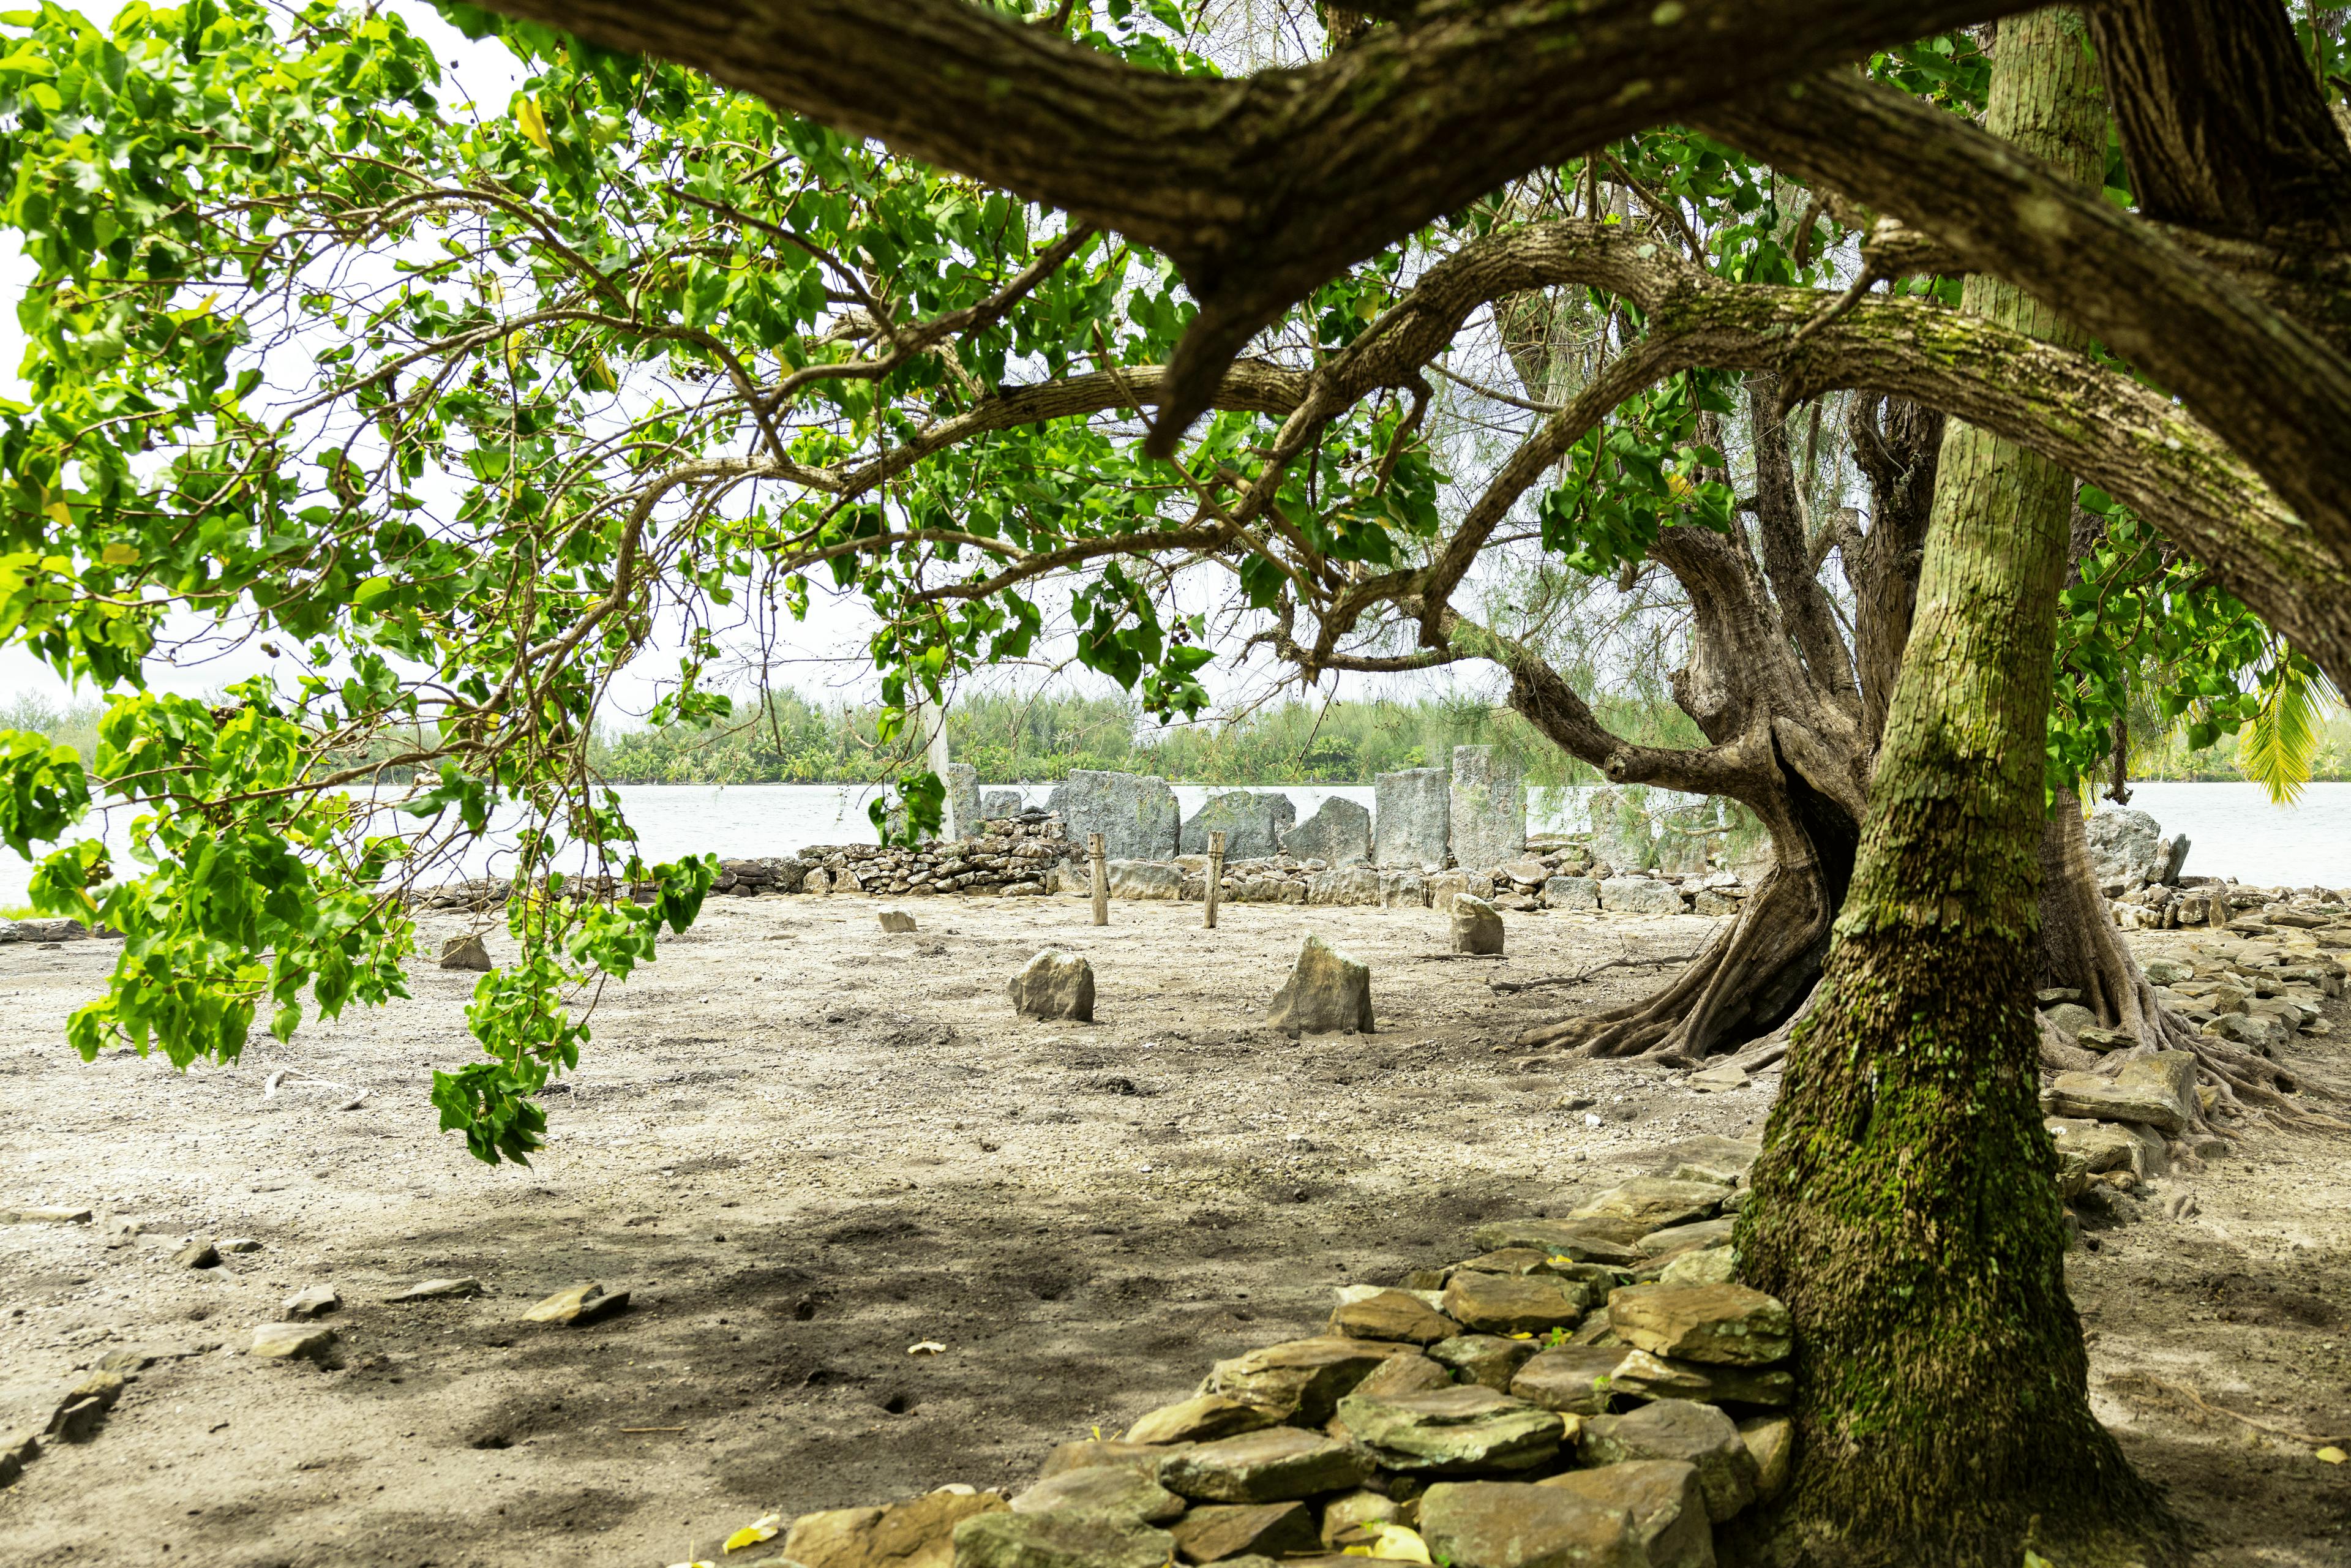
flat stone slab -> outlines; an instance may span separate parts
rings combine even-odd
[[[1572,1470],[1536,1484],[1576,1494],[1604,1507],[1624,1510],[1630,1518],[1633,1538],[1642,1555],[1635,1560],[1647,1568],[1714,1568],[1716,1562],[1704,1491],[1697,1467],[1684,1461],[1631,1460],[1593,1469]]]
[[[1626,1354],[1610,1375],[1609,1388],[1614,1395],[1647,1401],[1669,1398],[1693,1400],[1708,1404],[1737,1404],[1782,1408],[1792,1404],[1793,1375],[1785,1370],[1677,1360],[1635,1348]]]
[[[1571,1212],[1570,1219],[1604,1220],[1635,1228],[1639,1236],[1713,1218],[1732,1189],[1716,1183],[1647,1176],[1626,1181]]]
[[[1190,1499],[1215,1502],[1254,1503],[1291,1500],[1362,1485],[1374,1469],[1368,1457],[1353,1446],[1290,1426],[1193,1446],[1162,1462],[1159,1483]]]
[[[0,1223],[67,1225],[90,1223],[94,1217],[91,1209],[76,1206],[50,1206],[20,1208],[0,1211]]]
[[[1298,1500],[1261,1504],[1208,1504],[1194,1509],[1170,1528],[1178,1553],[1187,1563],[1208,1563],[1247,1555],[1269,1558],[1314,1552],[1321,1544],[1317,1523],[1310,1506]]]
[[[1509,1390],[1519,1369],[1541,1349],[1531,1339],[1519,1340],[1482,1333],[1461,1335],[1428,1347],[1427,1357],[1455,1373],[1460,1378],[1500,1392]]]
[[[1472,1234],[1477,1246],[1490,1250],[1527,1247],[1583,1262],[1629,1265],[1638,1260],[1639,1253],[1627,1242],[1617,1239],[1622,1228],[1612,1224],[1595,1224],[1570,1219],[1523,1219],[1489,1222],[1479,1226]]]
[[[1041,1480],[1009,1500],[1013,1512],[1071,1511],[1133,1523],[1161,1523],[1184,1514],[1185,1500],[1164,1488],[1141,1470],[1116,1465],[1075,1469]]]
[[[1198,1391],[1202,1395],[1219,1395],[1273,1412],[1277,1418],[1316,1427],[1330,1418],[1339,1399],[1351,1391],[1380,1364],[1401,1352],[1397,1344],[1329,1336],[1278,1343],[1216,1363]]]
[[[967,1493],[937,1492],[891,1505],[823,1511],[800,1516],[791,1526],[781,1544],[785,1557],[808,1568],[950,1568],[955,1559],[954,1532],[962,1523],[979,1515],[1004,1512],[1007,1500],[994,1492]]]
[[[1356,1339],[1427,1344],[1456,1336],[1463,1325],[1428,1306],[1415,1294],[1391,1290],[1343,1304],[1333,1312],[1328,1324],[1332,1334]]]
[[[480,1294],[483,1290],[481,1281],[472,1277],[460,1277],[420,1281],[385,1298],[388,1304],[470,1297]]]
[[[1717,1364],[1765,1365],[1786,1358],[1792,1348],[1792,1323],[1785,1305],[1766,1293],[1738,1284],[1684,1286],[1659,1283],[1625,1287],[1610,1294],[1607,1312],[1611,1329],[1626,1343],[1661,1356]]]
[[[1014,1512],[986,1512],[957,1523],[952,1535],[952,1568],[1161,1568],[1174,1560],[1175,1540],[1167,1531],[1145,1525],[1125,1524],[1083,1514]],[[788,1546],[785,1555],[813,1568],[821,1566],[800,1557]]]
[[[611,1291],[600,1283],[591,1282],[575,1286],[545,1298],[523,1313],[523,1321],[585,1327],[624,1310],[630,1298],[629,1291]]]
[[[1631,1460],[1672,1460],[1693,1465],[1698,1471],[1708,1518],[1718,1523],[1731,1517],[1756,1499],[1756,1464],[1729,1416],[1711,1406],[1681,1400],[1660,1400],[1626,1415],[1593,1416],[1583,1421],[1580,1454],[1587,1465],[1612,1465]]]
[[[1472,1332],[1501,1335],[1545,1333],[1553,1328],[1573,1328],[1597,1299],[1584,1283],[1545,1274],[1504,1275],[1457,1271],[1448,1281],[1443,1299],[1445,1314]]]
[[[1585,1416],[1608,1413],[1615,1371],[1626,1355],[1623,1348],[1570,1344],[1543,1350],[1524,1363],[1510,1381],[1508,1391],[1515,1396],[1552,1411]]]
[[[2185,1052],[2167,1051],[2126,1062],[2113,1078],[2087,1072],[2062,1072],[2042,1094],[2042,1108],[2050,1114],[2143,1124],[2175,1135],[2188,1129],[2194,1103],[2193,1058]]]
[[[1566,1428],[1559,1415],[1487,1387],[1471,1385],[1402,1396],[1354,1395],[1340,1401],[1336,1419],[1356,1441],[1369,1449],[1383,1469],[1416,1473],[1448,1474],[1533,1469],[1556,1458]]]
[[[1419,1530],[1433,1557],[1458,1568],[1630,1568],[1636,1564],[1630,1513],[1563,1489],[1520,1482],[1441,1482],[1430,1488],[1420,1502]]]
[[[315,1323],[281,1322],[256,1326],[249,1354],[260,1358],[324,1360],[337,1343],[337,1335],[333,1330]]]
[[[1128,1443],[1157,1445],[1216,1440],[1279,1424],[1279,1415],[1264,1406],[1220,1395],[1201,1395],[1149,1411],[1130,1427],[1124,1437]]]

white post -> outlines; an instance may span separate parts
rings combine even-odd
[[[942,842],[953,842],[959,835],[959,827],[955,819],[953,789],[948,782],[949,750],[946,728],[946,716],[944,705],[934,707],[916,689],[910,697],[909,726],[922,740],[926,765],[946,789],[942,804],[942,820],[939,838]]]

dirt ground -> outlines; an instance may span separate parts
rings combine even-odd
[[[1532,1018],[1637,994],[1662,971],[1619,967],[1575,988],[1496,996],[1488,980],[1573,974],[1608,957],[1691,954],[1710,921],[1512,915],[1508,960],[1450,960],[1435,911],[1233,905],[1208,933],[1196,905],[1123,904],[1098,931],[1081,899],[914,901],[919,932],[884,937],[862,897],[717,900],[704,925],[601,1001],[581,1072],[549,1102],[551,1145],[531,1170],[481,1166],[428,1108],[429,1069],[466,1061],[468,975],[418,968],[411,1002],[252,1046],[240,1066],[181,1074],[126,1053],[84,1066],[62,1046],[62,1020],[112,962],[109,944],[0,947],[0,1206],[89,1205],[98,1224],[0,1226],[0,1431],[43,1422],[77,1370],[126,1349],[154,1356],[92,1442],[53,1446],[0,1496],[0,1564],[664,1565],[700,1552],[753,1516],[886,1500],[947,1483],[1021,1484],[1050,1447],[1188,1393],[1212,1358],[1316,1329],[1332,1289],[1465,1256],[1477,1219],[1568,1208],[1577,1192],[1648,1169],[1677,1138],[1758,1132],[1776,1079],[1712,1096],[1643,1066],[1581,1063],[1528,1071],[1499,1047]],[[2298,1435],[2351,1437],[2351,1140],[2261,1134],[2237,1155],[2163,1184],[2074,1259],[2099,1411],[2203,1534],[2202,1563],[2326,1568],[2351,1563],[2351,1469],[2196,1401]],[[1263,1028],[1263,1009],[1310,928],[1373,964],[1378,1033],[1291,1042]],[[1046,946],[1087,953],[1100,984],[1094,1026],[1019,1021],[1003,998],[1004,978]],[[289,1292],[321,1282],[340,1291],[339,1370],[239,1354]],[[628,1312],[588,1329],[519,1323],[535,1300],[588,1280],[634,1293]],[[404,1306],[383,1298],[416,1280],[478,1275],[485,1296]],[[254,1238],[261,1246],[200,1270],[171,1262],[187,1238]],[[2351,1018],[2294,1048],[2315,1077],[2338,1077]],[[263,1093],[279,1067],[329,1080]],[[2198,1209],[2169,1220],[2163,1199],[2184,1186]]]

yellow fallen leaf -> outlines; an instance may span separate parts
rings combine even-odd
[[[1535,1336],[1530,1332],[1520,1332],[1508,1336],[1513,1340],[1523,1341],[1531,1340]]]
[[[551,144],[543,112],[533,97],[524,96],[516,109],[516,119],[522,134],[543,152],[551,152]]]
[[[1374,1537],[1364,1555],[1384,1559],[1433,1564],[1427,1545],[1416,1531],[1404,1525],[1383,1522],[1374,1526]]]
[[[944,1354],[947,1348],[943,1343],[926,1340],[909,1346],[908,1351],[909,1355],[935,1355]]]
[[[2314,1457],[2322,1462],[2337,1465],[2345,1463],[2347,1457],[2344,1449],[2332,1446],[2317,1448]]]
[[[718,1565],[706,1560],[697,1559],[688,1562],[671,1564],[668,1568],[718,1568]]]
[[[780,1531],[782,1521],[780,1514],[772,1513],[763,1516],[727,1537],[723,1547],[724,1552],[730,1553],[739,1549],[771,1540]]]

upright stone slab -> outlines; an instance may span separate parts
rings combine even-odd
[[[1374,861],[1378,865],[1442,870],[1448,855],[1451,785],[1446,768],[1422,768],[1379,774],[1374,779]]]
[[[1645,811],[1614,789],[1600,788],[1591,790],[1584,800],[1592,831],[1591,848],[1593,857],[1619,875],[1649,868],[1657,856],[1654,829]]]
[[[1228,862],[1271,857],[1279,851],[1280,834],[1296,824],[1296,807],[1287,795],[1276,792],[1230,791],[1208,796],[1198,811],[1181,825],[1180,852],[1186,854],[1208,854],[1210,832],[1220,831],[1226,834],[1225,852]]]
[[[1333,949],[1316,935],[1306,936],[1296,967],[1273,1000],[1268,1019],[1274,1029],[1295,1039],[1303,1034],[1353,1031],[1369,1034],[1374,1030],[1368,967]]]
[[[2101,810],[2090,818],[2085,828],[2093,877],[2103,887],[2116,887],[2120,892],[2158,879],[2167,868],[2168,852],[2158,854],[2162,838],[2157,820],[2146,812],[2116,807]]]
[[[1489,747],[1455,747],[1449,789],[1449,829],[1452,855],[1464,870],[1484,871],[1520,858],[1525,848],[1526,800],[1523,773],[1518,765]]]
[[[1281,850],[1297,860],[1319,860],[1333,867],[1365,863],[1371,859],[1373,814],[1361,806],[1336,795],[1327,798],[1312,817],[1279,835]]]
[[[982,821],[996,821],[1019,815],[1026,807],[1021,790],[1011,789],[996,789],[982,791],[980,810]],[[967,835],[974,828],[962,828]]]
[[[1105,858],[1168,862],[1177,852],[1180,810],[1173,792],[1164,779],[1106,771],[1072,770],[1064,784],[1054,789],[1054,802],[1061,814],[1068,841],[1081,851],[1090,833],[1103,834]]]
[[[1450,909],[1452,952],[1460,955],[1482,956],[1501,954],[1504,949],[1504,928],[1500,915],[1491,904],[1464,893],[1454,896]]]
[[[977,832],[982,812],[977,769],[972,764],[950,763],[946,769],[944,780],[949,814],[946,836],[951,838],[970,836]]]

